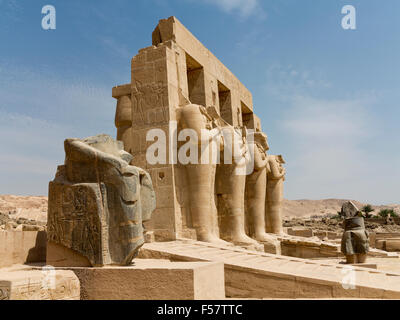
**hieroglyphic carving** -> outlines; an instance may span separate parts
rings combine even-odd
[[[127,164],[132,160],[132,156],[123,150],[123,145],[106,135],[99,135],[82,140],[78,139],[66,139],[65,144],[66,158],[64,166],[59,166],[55,179],[49,184],[48,229],[48,241],[71,249],[88,259],[92,265],[97,266],[109,264],[128,265],[144,242],[142,222],[150,219],[151,214],[155,206],[155,196],[149,174],[141,169]]]
[[[167,115],[168,104],[166,92],[166,86],[160,81],[149,84],[142,84],[140,81],[136,80],[132,92],[133,123],[134,124],[147,124],[166,123],[168,120],[168,113]]]
[[[100,215],[99,208],[102,205],[95,200],[99,198],[99,187],[96,183],[88,184],[81,184],[71,185],[60,183],[53,181],[50,188],[49,202],[58,204],[49,206],[49,210],[48,231],[48,240],[60,244],[67,244],[72,249],[88,257],[89,261],[96,265],[102,264],[101,254]],[[58,170],[65,170],[61,166]],[[58,212],[49,212],[55,209]]]

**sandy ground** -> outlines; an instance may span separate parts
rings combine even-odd
[[[4,195],[0,195],[0,213],[6,213],[12,218],[16,219],[21,218],[30,219],[43,222],[47,222],[47,197],[43,196],[26,196]]]

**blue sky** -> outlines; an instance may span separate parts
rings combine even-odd
[[[283,154],[287,162],[286,199],[350,198],[375,204],[400,202],[399,190],[400,180],[400,89],[400,2],[396,0],[350,0],[346,1],[284,0],[144,0],[140,1],[118,0],[68,0],[0,0],[0,194],[46,195],[48,182],[53,179],[57,166],[64,161],[63,140],[68,137],[84,137],[99,133],[116,134],[114,123],[115,101],[111,96],[111,88],[115,85],[130,82],[130,60],[140,48],[151,45],[151,33],[159,20],[174,15],[238,77],[253,94],[254,110],[262,120],[264,130],[268,135],[272,154]],[[44,31],[41,27],[41,8],[48,3],[56,7],[57,30]],[[357,30],[344,30],[341,26],[341,8],[348,3],[356,8]]]

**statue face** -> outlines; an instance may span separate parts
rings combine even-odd
[[[117,169],[116,167],[108,169],[104,176],[104,182],[106,186],[108,203],[109,219],[109,239],[110,255],[113,260],[121,259],[125,261],[131,260],[133,254],[143,243],[142,210],[140,201],[140,175],[138,169],[129,165]]]
[[[269,146],[267,136],[265,133],[261,132],[255,132],[254,135],[254,141],[258,143],[263,147],[265,151],[267,151],[269,150]]]
[[[119,161],[115,163],[107,164],[101,172],[100,178],[106,187],[107,199],[109,218],[109,247],[112,260],[121,260],[122,264],[126,264],[139,247],[144,243],[142,220],[142,211],[140,199],[140,193],[141,189],[140,180],[140,173],[138,168],[131,166],[122,158],[124,155],[118,157]]]

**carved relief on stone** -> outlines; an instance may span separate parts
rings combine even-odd
[[[161,123],[168,123],[168,99],[166,86],[160,81],[148,84],[142,84],[140,81],[136,80],[132,92],[133,123],[135,125],[145,125]]]
[[[67,139],[64,144],[66,154],[65,165],[59,167],[55,178],[49,185],[48,230],[48,242],[73,250],[77,254],[88,259],[92,266],[98,266],[111,264],[128,265],[132,260],[144,242],[142,222],[150,219],[151,214],[155,207],[155,196],[149,174],[142,169],[128,165],[133,156],[123,150],[123,144],[106,135],[100,135],[83,139]]]

